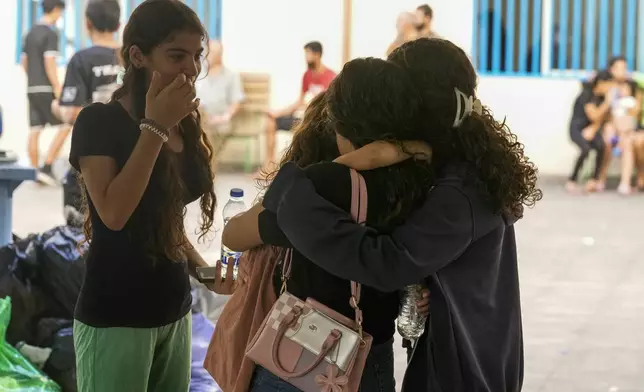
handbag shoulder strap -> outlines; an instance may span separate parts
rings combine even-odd
[[[350,169],[352,188],[351,211],[352,218],[359,224],[365,224],[367,215],[367,193],[366,184],[363,176],[353,169]]]
[[[351,214],[356,223],[362,225],[366,224],[368,199],[366,184],[363,176],[353,169],[350,169],[352,188]],[[350,306],[354,309],[356,326],[358,327],[358,332],[362,337],[362,324],[363,318],[362,311],[359,306],[361,295],[361,285],[354,281],[350,281],[351,289]]]
[[[353,169],[350,169],[351,185],[351,198],[350,213],[355,222],[363,226],[366,222],[368,201],[366,184],[363,176]],[[351,281],[351,291],[350,304],[355,313],[355,321],[360,333],[362,333],[362,312],[359,305],[361,294],[361,286],[358,282]],[[286,290],[286,283],[290,277],[292,260],[292,248],[286,250],[282,267],[282,292]]]

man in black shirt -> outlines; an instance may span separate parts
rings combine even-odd
[[[82,107],[93,102],[107,102],[117,87],[117,77],[122,68],[119,64],[117,53],[119,45],[114,36],[120,25],[120,5],[118,0],[90,0],[87,5],[85,14],[87,30],[93,45],[74,54],[67,67],[65,79],[60,100],[60,111],[62,119],[69,127],[61,128],[52,144],[52,150],[47,162],[50,163],[57,157]],[[75,172],[71,169],[64,181],[64,195],[65,213],[68,223],[72,224],[80,219],[80,190],[77,183]]]
[[[117,51],[120,45],[114,37],[120,26],[120,6],[118,0],[90,0],[86,8],[86,26],[93,45],[74,54],[68,65],[60,102],[62,118],[68,124],[73,124],[82,107],[93,102],[107,102],[117,87],[117,77],[122,68],[118,60]]]
[[[609,72],[602,71],[588,83],[584,83],[581,92],[575,101],[570,126],[570,138],[580,149],[580,155],[576,161],[571,175],[566,185],[567,190],[572,193],[577,193],[577,184],[579,173],[591,150],[596,150],[595,165],[593,175],[586,185],[586,190],[590,192],[596,191],[599,185],[600,175],[606,147],[603,136],[603,129],[605,122],[609,119],[612,96],[606,93],[615,85]]]
[[[62,15],[65,5],[64,0],[43,0],[42,5],[44,15],[38,24],[34,26],[25,37],[22,50],[21,63],[27,75],[30,124],[31,130],[28,143],[29,158],[34,169],[39,167],[39,136],[44,126],[48,124],[54,126],[61,124],[60,120],[52,113],[52,105],[60,94],[60,85],[57,74],[58,40],[58,34],[55,28],[55,24]],[[48,183],[52,182],[51,171],[47,173],[39,173],[39,180]]]

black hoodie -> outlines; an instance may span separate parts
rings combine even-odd
[[[383,291],[393,291],[425,279],[431,293],[431,316],[403,380],[403,391],[482,392],[516,392],[521,390],[523,378],[523,343],[514,219],[508,219],[493,212],[480,193],[466,178],[466,170],[458,167],[448,167],[440,176],[422,207],[390,235],[382,235],[369,228],[355,224],[347,213],[316,194],[313,185],[304,172],[294,164],[287,164],[281,169],[264,198],[264,208],[277,213],[279,226],[296,249],[313,262],[336,276],[356,281]]]

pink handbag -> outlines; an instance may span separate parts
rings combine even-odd
[[[373,338],[362,330],[362,314],[359,305],[361,285],[352,281],[350,303],[355,312],[355,320],[350,319],[310,298],[304,302],[286,291],[286,284],[291,272],[292,250],[288,250],[284,261],[282,273],[282,293],[246,349],[246,356],[257,364],[294,386],[305,392],[358,392],[367,356],[371,348]],[[367,193],[364,178],[351,168],[352,195],[351,214],[356,222],[364,225],[367,209]]]

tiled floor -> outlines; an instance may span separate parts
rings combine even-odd
[[[597,195],[586,197],[570,197],[557,186],[546,185],[544,200],[518,224],[517,233],[519,243],[526,360],[525,392],[644,392],[644,195],[625,198],[612,194]],[[16,191],[14,209],[14,229],[19,234],[45,230],[62,222],[61,210],[62,198],[60,189],[38,187],[33,184],[25,184]],[[218,177],[217,192],[221,207],[225,203],[227,190],[231,187],[244,187],[251,201],[257,193],[253,182],[249,176],[225,174]],[[213,262],[219,250],[219,237],[217,232],[210,242],[198,246]],[[397,356],[397,373],[401,378],[405,361],[402,349]],[[187,220],[189,227],[195,227],[196,209],[191,207]],[[218,215],[218,228],[222,218]]]

